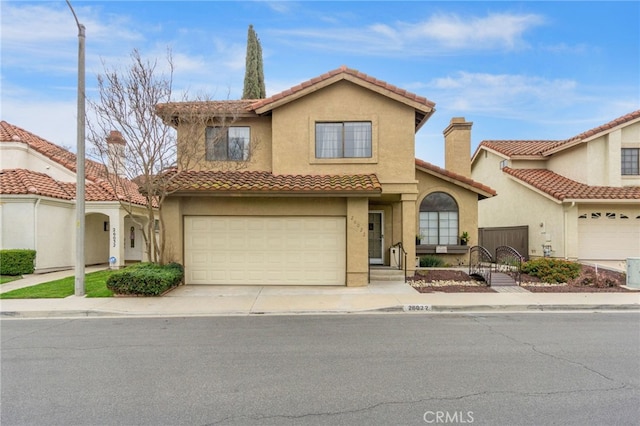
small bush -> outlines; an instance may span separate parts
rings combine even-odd
[[[567,261],[559,259],[547,258],[539,258],[524,263],[522,266],[522,272],[537,277],[543,281],[549,283],[565,283],[573,279],[577,278],[580,274],[581,265],[579,263]]]
[[[420,267],[443,267],[444,263],[443,259],[437,256],[429,255],[425,256],[421,256],[420,259]]]
[[[107,280],[106,284],[108,289],[112,291],[116,294],[127,295],[157,296],[178,285],[182,282],[184,273],[182,265],[176,263],[168,264],[163,266],[151,263],[141,263],[130,266],[123,270],[112,273]]]
[[[35,263],[36,251],[27,249],[9,249],[7,250],[0,250],[0,275],[15,275],[32,274],[35,269]]]

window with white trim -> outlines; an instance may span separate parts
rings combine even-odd
[[[372,157],[372,122],[317,122],[315,128],[315,146],[316,158],[368,158]]]
[[[434,192],[425,197],[420,205],[419,220],[420,243],[432,245],[458,245],[458,228],[459,218],[458,206],[455,200],[449,195],[443,192]]]
[[[621,155],[621,175],[640,175],[640,148],[622,148]]]
[[[250,127],[207,127],[205,132],[206,156],[206,161],[245,161],[249,159],[250,136]]]

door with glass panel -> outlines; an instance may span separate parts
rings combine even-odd
[[[368,238],[368,246],[369,260],[370,264],[383,264],[384,262],[383,250],[384,244],[384,237],[383,232],[384,228],[383,219],[383,212],[379,211],[369,211]]]

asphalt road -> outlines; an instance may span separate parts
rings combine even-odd
[[[640,416],[640,313],[430,314],[395,314],[332,316],[267,316],[194,318],[1,320],[1,425],[379,425],[471,424],[484,425],[636,425]]]

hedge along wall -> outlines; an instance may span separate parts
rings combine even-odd
[[[35,267],[35,263],[36,251],[28,249],[8,249],[6,250],[0,250],[0,275],[14,275],[33,274]]]

